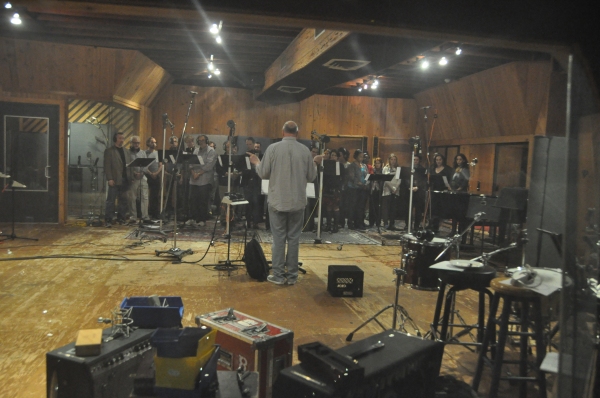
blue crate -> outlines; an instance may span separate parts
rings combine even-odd
[[[160,307],[151,305],[151,299],[146,296],[132,296],[123,300],[121,304],[121,309],[127,309],[132,308],[131,317],[134,320],[132,326],[146,329],[179,327],[183,327],[181,322],[184,312],[184,308],[182,300],[180,296],[160,296],[159,299],[162,306],[166,299],[167,307]]]

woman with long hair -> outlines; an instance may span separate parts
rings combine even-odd
[[[449,184],[452,179],[453,171],[446,163],[446,159],[444,155],[437,153],[434,156],[434,163],[430,170],[430,178],[431,190],[439,192],[445,191],[449,189]],[[439,232],[440,219],[440,215],[444,206],[443,199],[440,195],[431,195],[431,213],[432,215],[430,228],[435,232]],[[443,180],[445,176],[446,181]]]
[[[455,156],[453,166],[454,170],[454,174],[452,175],[452,179],[450,183],[452,190],[457,191],[468,191],[469,185],[470,173],[469,168],[468,161],[465,155],[460,153]]]
[[[379,226],[381,219],[381,212],[380,199],[382,186],[380,181],[375,181],[371,182],[369,205],[369,227]],[[372,161],[373,174],[382,174],[383,166],[381,158],[375,156]]]
[[[394,231],[395,229],[395,220],[399,210],[400,179],[396,177],[396,171],[398,168],[398,160],[396,155],[392,153],[388,158],[388,162],[382,170],[382,174],[395,175],[391,181],[387,181],[383,184],[382,197],[382,208],[383,206],[382,216],[386,229]]]
[[[342,164],[340,164],[340,175],[324,175],[323,188],[323,198],[324,216],[328,221],[328,231],[332,233],[338,232],[338,225],[340,214],[340,203],[342,183],[346,171]],[[338,150],[334,149],[330,151],[330,160],[339,162]]]

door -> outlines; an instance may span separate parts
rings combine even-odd
[[[54,223],[58,222],[58,173],[59,149],[58,145],[59,123],[59,107],[54,105],[44,105],[0,102],[0,116],[2,149],[0,153],[0,167],[2,172],[11,177],[2,179],[3,187],[22,184],[24,187],[15,188],[14,195],[11,189],[6,189],[0,198],[0,221],[11,221],[13,210],[16,222],[45,222]]]

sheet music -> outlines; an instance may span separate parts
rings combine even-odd
[[[222,159],[221,156],[217,156],[219,163],[220,166],[223,167]]]
[[[336,162],[336,176],[340,176],[340,163],[338,162]]]
[[[396,179],[400,179],[400,175],[401,167],[397,167],[396,170],[395,177]]]
[[[246,164],[246,166],[249,171],[251,168],[251,164],[249,159],[251,158],[247,157],[245,158]]]
[[[446,187],[448,187],[449,190],[450,188],[450,187],[446,176],[442,176],[443,180],[444,183]]]
[[[306,190],[306,196],[309,198],[315,198],[315,187],[314,183],[307,183]],[[268,195],[269,187],[269,180],[265,179],[264,178],[261,182],[261,194],[266,195]]]
[[[205,164],[204,161],[200,155],[197,156],[200,164],[202,166]]]
[[[176,161],[173,155],[169,155],[169,157],[172,163],[175,164]]]
[[[370,174],[367,174],[365,177],[365,181],[368,182],[369,180]]]

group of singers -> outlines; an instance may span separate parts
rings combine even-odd
[[[265,197],[261,192],[261,182],[252,165],[250,169],[233,170],[230,177],[227,167],[217,160],[216,146],[206,135],[186,136],[181,147],[176,135],[169,138],[170,150],[195,156],[199,161],[187,163],[183,155],[177,167],[171,162],[159,162],[156,139],[151,137],[146,140],[147,150],[142,150],[140,136],[131,136],[129,149],[123,149],[123,135],[117,132],[113,137],[114,146],[106,150],[104,163],[109,188],[106,205],[106,225],[111,226],[115,202],[119,197],[118,222],[135,221],[138,216],[137,202],[142,220],[172,215],[176,207],[179,213],[178,218],[190,226],[204,226],[208,219],[219,214],[222,225],[226,222],[225,207],[219,203],[227,191],[242,193],[249,205],[232,207],[229,222],[244,218],[248,228],[257,228],[266,215]],[[358,231],[367,229],[365,218],[368,210],[368,227],[383,226],[389,230],[397,230],[395,223],[398,219],[404,219],[408,225],[409,215],[412,211],[413,230],[423,226],[428,186],[433,191],[468,191],[470,175],[468,159],[462,153],[455,156],[452,167],[446,165],[446,158],[441,154],[434,154],[434,163],[429,170],[422,166],[421,155],[414,155],[414,168],[412,187],[406,173],[400,173],[397,155],[391,153],[385,163],[379,156],[370,160],[367,153],[357,148],[352,153],[343,148],[324,150],[323,176],[322,231],[336,232],[345,227]],[[428,227],[437,233],[445,204],[443,199],[434,195],[431,199],[431,221]],[[316,199],[308,201],[304,231],[316,230],[314,222],[317,213]],[[245,140],[246,148],[241,152],[262,155],[260,143],[249,137]],[[127,164],[139,157],[156,159],[148,167],[127,169]],[[224,154],[238,154],[237,144],[228,140],[223,145]],[[376,174],[391,175],[392,179],[371,181],[369,176]],[[162,213],[160,207],[160,192],[164,194],[166,212]],[[317,147],[311,147],[313,157],[319,154]],[[412,189],[412,209],[408,205]],[[165,180],[161,180],[163,165]],[[405,165],[405,171],[410,170],[410,165]],[[315,187],[320,186],[317,176]],[[264,227],[269,228],[268,218]]]

